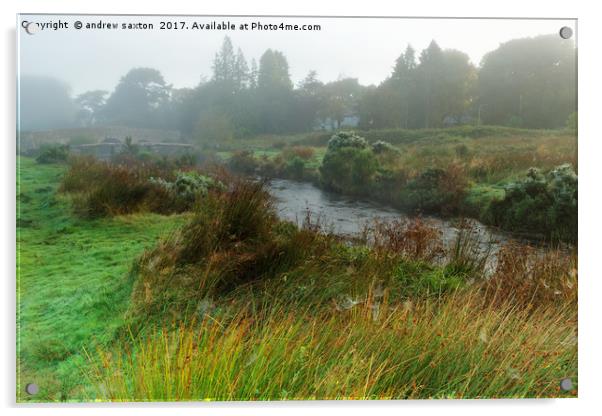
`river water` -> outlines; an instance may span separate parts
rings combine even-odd
[[[280,218],[301,225],[306,217],[308,209],[313,219],[317,218],[326,229],[340,235],[351,236],[359,235],[366,225],[378,218],[383,221],[392,220],[409,219],[408,215],[392,207],[377,202],[356,199],[346,196],[325,191],[310,183],[279,179],[273,179],[269,185],[269,190],[275,201],[275,206]],[[491,227],[486,226],[475,220],[471,220],[471,229],[483,250],[490,250],[493,254],[506,242],[510,239],[510,235]],[[447,220],[436,217],[423,217],[424,220],[440,231],[443,244],[448,247],[454,242],[459,231],[457,221]]]

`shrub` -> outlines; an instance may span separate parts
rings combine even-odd
[[[75,208],[77,213],[83,217],[94,218],[127,214],[133,213],[139,211],[151,187],[146,178],[141,178],[139,174],[123,166],[114,166],[107,170],[105,175],[101,177],[97,183],[94,183],[92,189],[83,196],[75,200]]]
[[[491,202],[487,213],[494,224],[513,231],[541,233],[548,238],[576,241],[577,237],[577,176],[569,163],[557,167],[544,176],[535,168],[528,169],[525,179],[508,184],[505,188],[505,195],[503,199]]]
[[[259,161],[254,157],[252,152],[244,150],[235,152],[231,157],[228,162],[228,167],[232,170],[236,172],[248,175],[256,174],[259,167]]]
[[[78,192],[87,191],[101,181],[103,177],[109,174],[110,167],[108,163],[100,161],[91,156],[78,156],[70,158],[69,168],[63,176],[59,190],[62,192]]]
[[[211,177],[201,174],[195,171],[181,172],[177,172],[175,181],[170,181],[160,178],[150,178],[150,183],[161,188],[166,192],[168,197],[173,200],[175,207],[175,211],[180,212],[191,209],[197,199],[208,195],[209,190],[217,188],[222,189],[224,185]],[[161,201],[156,201],[157,205]]]
[[[371,144],[372,151],[376,154],[394,153],[393,154],[399,153],[399,150],[388,142],[381,140],[379,140]]]
[[[466,193],[467,183],[463,170],[458,165],[450,165],[447,169],[435,168],[428,168],[415,178],[409,181],[407,185],[401,192],[399,196],[399,205],[406,209],[426,213],[435,213],[445,215],[456,214],[460,209],[461,205]]]
[[[328,142],[328,151],[335,151],[342,148],[349,148],[366,149],[368,146],[368,142],[364,138],[359,136],[352,132],[339,132],[331,137],[331,138]]]
[[[60,163],[66,162],[69,156],[69,145],[49,145],[41,148],[40,154],[37,156],[36,161],[41,164]]]
[[[165,214],[190,210],[197,199],[206,195],[210,189],[224,187],[221,182],[195,171],[174,171],[177,161],[166,159],[143,161],[136,158],[122,159],[120,164],[99,161],[91,157],[73,157],[70,162],[70,167],[64,175],[60,189],[63,192],[77,193],[74,199],[74,206],[78,214],[85,217],[100,217],[125,214],[141,211],[149,211]]]
[[[305,171],[305,160],[297,156],[295,156],[287,162],[286,167],[286,172],[288,176],[294,179],[299,180],[303,179]]]
[[[333,136],[329,142],[328,148],[321,165],[320,170],[323,183],[329,188],[339,192],[346,192],[358,194],[369,192],[369,187],[378,168],[378,162],[372,150],[364,139],[352,133],[345,133],[343,132]]]
[[[372,143],[371,148],[374,154],[376,155],[380,165],[392,168],[395,167],[396,163],[399,159],[400,155],[400,151],[396,147],[385,141],[380,140]]]

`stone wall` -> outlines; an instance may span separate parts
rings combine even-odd
[[[73,153],[83,155],[90,155],[102,160],[109,160],[113,155],[117,154],[123,150],[125,144],[119,143],[98,143],[94,144],[88,144],[71,146],[70,149]],[[135,143],[135,145],[139,147],[140,150],[167,156],[177,156],[192,152],[196,149],[193,145],[181,143],[155,143],[146,142],[142,143]]]
[[[131,136],[136,142],[145,141],[157,143],[176,143],[182,141],[181,135],[179,131],[171,130],[147,129],[132,128],[120,126],[105,126],[98,127],[63,129],[44,131],[22,131],[17,137],[20,142],[20,147],[21,151],[26,151],[39,148],[41,144],[56,143],[68,144],[74,139],[84,138],[89,139],[90,143],[100,143],[107,137],[116,137],[123,141],[127,136]]]

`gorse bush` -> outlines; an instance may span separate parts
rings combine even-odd
[[[385,141],[380,140],[371,144],[372,151],[376,156],[378,160],[381,167],[385,167],[391,169],[396,169],[400,156],[400,151],[396,147]]]
[[[407,211],[432,214],[451,215],[460,213],[469,184],[464,168],[460,164],[450,163],[445,168],[431,167],[410,176],[403,166],[399,166],[400,151],[385,141],[377,141],[371,145],[363,138],[351,133],[342,132],[334,135],[331,139],[319,170],[322,184],[327,188],[338,192],[375,198],[392,204]],[[422,150],[434,150],[426,148]]]
[[[371,143],[371,147],[374,153],[377,154],[391,153],[395,154],[399,153],[399,150],[388,142],[381,140]]]
[[[335,151],[342,148],[349,148],[366,149],[369,145],[367,141],[362,137],[357,135],[353,132],[346,132],[342,131],[332,136],[328,142],[328,151]]]
[[[180,212],[190,210],[197,199],[206,196],[211,189],[221,189],[225,186],[221,182],[209,176],[203,175],[195,171],[189,171],[187,172],[177,171],[175,181],[169,181],[162,178],[155,178],[151,177],[149,181],[152,185],[159,187],[166,191],[173,200],[175,205],[177,206],[176,210]]]
[[[566,164],[553,169],[545,175],[532,167],[527,173],[525,179],[508,184],[505,189],[505,195],[503,199],[491,202],[488,212],[491,221],[495,224],[514,231],[542,233],[547,237],[553,239],[565,239],[576,241],[577,237],[577,191],[578,179],[576,174],[570,165]]]
[[[339,192],[358,194],[367,193],[378,168],[378,161],[368,143],[362,138],[352,133],[346,133],[342,132],[333,136],[329,142],[327,150],[320,167],[321,179],[323,183],[326,187]]]

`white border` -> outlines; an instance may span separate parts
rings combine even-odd
[[[426,0],[394,4],[376,0],[358,2],[306,0],[294,3],[272,0],[201,2],[177,0],[126,2],[122,0],[85,1],[77,2],[66,0],[4,0],[0,2],[2,29],[2,97],[0,101],[3,132],[0,170],[2,174],[4,195],[0,206],[3,229],[0,251],[4,268],[2,314],[3,340],[0,344],[3,374],[0,386],[0,395],[7,414],[45,414],[78,415],[85,413],[104,416],[109,412],[115,415],[142,413],[150,415],[163,415],[167,412],[182,413],[183,408],[192,408],[205,413],[231,415],[247,414],[254,415],[280,414],[337,413],[364,415],[368,412],[383,414],[419,414],[506,415],[510,413],[543,413],[547,415],[588,414],[601,407],[599,398],[602,394],[600,302],[597,298],[602,292],[601,266],[597,237],[601,231],[598,209],[600,202],[602,127],[600,120],[600,73],[600,46],[602,21],[594,2],[561,1],[527,2],[523,0],[501,0],[496,2],[455,0],[438,2]],[[304,402],[234,403],[95,405],[15,405],[15,398],[15,103],[15,21],[17,13],[121,13],[144,14],[240,14],[299,15],[369,15],[473,17],[527,17],[578,18],[579,48],[579,163],[580,185],[579,218],[580,225],[579,244],[580,255],[579,270],[580,281],[579,354],[579,399],[558,400],[425,401],[385,402]]]

